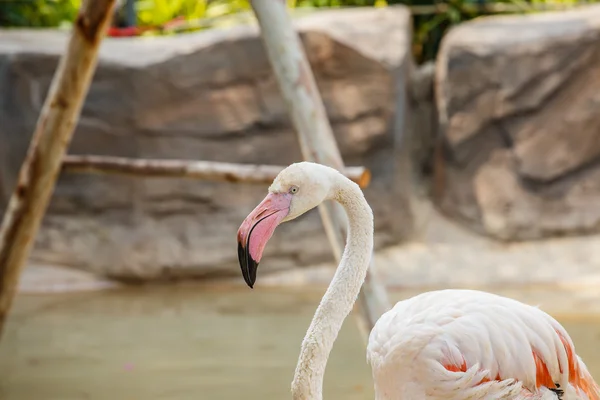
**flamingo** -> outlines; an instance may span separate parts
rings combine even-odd
[[[398,303],[377,321],[369,336],[366,361],[371,365],[376,400],[460,400],[473,399],[556,400],[600,400],[600,391],[582,360],[575,352],[574,344],[565,329],[552,317],[538,308],[504,297],[476,290],[452,290],[448,289],[424,293]],[[373,247],[373,214],[359,186],[334,169],[317,163],[302,162],[293,164],[279,173],[269,188],[267,197],[245,218],[238,231],[238,256],[243,276],[250,289],[254,286],[257,269],[267,242],[279,224],[296,218],[326,200],[338,201],[344,208],[348,218],[347,242],[338,268],[317,309],[303,341],[291,388],[293,400],[321,400],[324,374],[328,357],[344,320],[350,312],[366,275]]]

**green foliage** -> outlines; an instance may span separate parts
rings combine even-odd
[[[177,17],[182,16],[187,20],[192,21],[207,19],[215,19],[236,14],[245,11],[250,11],[250,4],[248,0],[136,0],[136,6],[138,23],[142,26],[155,26],[163,24]],[[292,8],[323,8],[357,6],[373,6],[380,2],[385,4],[385,0],[288,0],[288,5]]]
[[[381,7],[389,5],[402,4],[409,6],[413,11],[413,21],[414,35],[413,52],[418,62],[433,59],[437,53],[441,39],[447,30],[458,23],[484,15],[508,12],[533,12],[541,5],[550,4],[568,6],[576,5],[579,0],[286,0],[291,8],[324,8],[370,6]],[[196,30],[229,23],[236,23],[234,17],[250,10],[249,0],[135,0],[137,25],[141,27],[157,28],[177,18],[183,18],[188,22],[187,26],[178,30]],[[72,23],[82,0],[0,0],[0,26],[56,27]],[[168,29],[157,29],[146,34],[163,34],[174,31]],[[228,23],[224,17],[232,17]],[[122,19],[123,10],[119,14]],[[495,7],[507,5],[510,7]]]
[[[316,7],[320,8],[331,7],[337,7],[364,6],[374,6],[377,0],[288,0],[289,6],[293,8],[308,7]]]
[[[145,0],[138,0],[136,3],[137,19],[140,26],[156,26],[161,25],[178,17],[184,17],[186,20],[191,21],[209,18],[217,18],[249,10],[250,6],[248,0]]]
[[[73,21],[79,8],[80,0],[0,0],[0,26],[29,27],[57,27]]]

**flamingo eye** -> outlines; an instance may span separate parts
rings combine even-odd
[[[298,192],[299,188],[296,186],[294,185],[290,187],[289,192],[291,194],[296,194]]]

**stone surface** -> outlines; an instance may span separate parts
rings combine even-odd
[[[445,37],[436,66],[436,93],[442,136],[440,151],[436,159],[436,199],[446,213],[464,221],[474,228],[502,240],[519,240],[597,231],[600,227],[600,186],[594,182],[600,174],[600,52],[597,45],[600,35],[600,7],[594,6],[567,12],[520,16],[482,18],[459,26]]]
[[[98,291],[121,288],[123,285],[107,278],[100,277],[93,273],[85,271],[51,265],[46,265],[32,264],[27,266],[20,278],[19,284],[17,289],[19,294],[52,294],[81,292]]]
[[[130,38],[108,39],[102,44],[99,64],[70,148],[70,153],[153,158],[169,158],[286,165],[301,159],[298,143],[270,68],[256,26],[241,26],[233,28],[158,38]],[[235,238],[240,222],[266,194],[266,186],[225,184],[178,179],[140,179],[125,177],[68,174],[61,177],[31,258],[42,264],[66,265],[122,279],[144,279],[239,274]],[[368,166],[374,175],[366,194],[376,217],[376,245],[380,247],[397,241],[399,230],[405,229],[394,209],[403,201],[397,197],[397,173],[392,158],[398,121],[395,117],[396,99],[406,79],[410,45],[409,13],[402,8],[318,12],[296,20],[346,164]],[[0,34],[0,201],[5,207],[60,55],[66,46],[67,33],[56,31],[31,31],[9,30]],[[330,259],[332,255],[316,210],[294,223],[281,226],[267,248],[263,268],[278,270]]]
[[[597,250],[600,245],[600,235],[550,239],[522,243],[502,244],[490,238],[476,234],[441,214],[427,198],[419,201],[425,220],[421,233],[408,242],[387,247],[376,252],[374,260],[379,278],[385,285],[394,301],[396,291],[414,291],[415,295],[425,290],[466,287],[492,291],[501,290],[504,295],[517,298],[524,293],[553,293],[531,302],[535,304],[553,302],[560,291],[567,291],[572,297],[594,293],[598,296],[597,286],[600,282],[600,254]],[[74,292],[109,289],[120,287],[82,271],[32,264],[25,270],[18,291],[23,294],[36,293]],[[262,273],[257,281],[260,287],[270,287],[275,290],[299,288],[304,292],[314,290],[320,293],[331,282],[336,266],[332,261],[299,268]],[[233,287],[245,287],[245,283],[237,276],[224,276],[202,281],[198,290],[209,287],[219,291]],[[562,303],[566,299],[560,296],[556,302],[568,310],[572,303]],[[577,304],[578,313],[584,310],[583,304]],[[185,287],[189,284],[196,286],[195,282],[185,282]],[[566,267],[569,271],[568,275],[564,273]]]

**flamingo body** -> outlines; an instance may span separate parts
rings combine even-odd
[[[443,290],[425,293],[398,303],[380,318],[371,332],[366,356],[372,368],[377,400],[600,400],[600,392],[583,362],[576,354],[571,338],[559,323],[540,309],[498,295],[472,290]],[[374,224],[372,211],[359,187],[334,169],[318,164],[303,162],[286,167],[275,179],[266,197],[246,218],[238,231],[238,255],[243,276],[250,288],[255,284],[257,269],[267,242],[279,224],[295,219],[325,200],[333,200],[342,205],[348,218],[348,233],[346,245],[337,270],[314,315],[303,341],[292,385],[293,400],[322,400],[322,385],[328,357],[344,320],[351,311],[366,275],[372,253]]]
[[[441,290],[424,293],[398,303],[378,320],[370,335],[367,351],[367,358],[372,368],[377,400],[413,399],[436,400],[514,399],[547,400],[600,400],[600,394],[584,363],[575,353],[573,344],[567,332],[556,320],[538,308],[501,296],[475,290]]]

